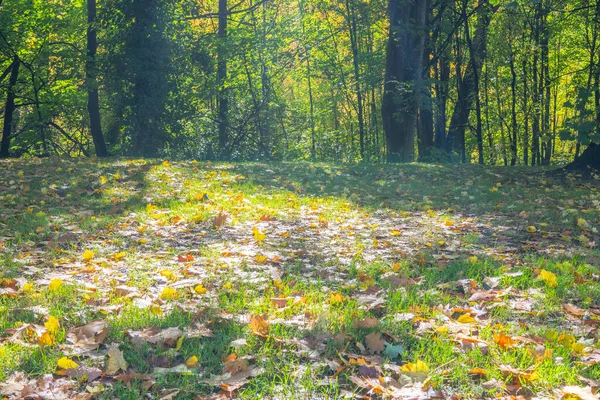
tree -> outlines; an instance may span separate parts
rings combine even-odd
[[[97,47],[96,26],[96,0],[87,0],[88,21],[87,34],[87,49],[86,72],[86,82],[88,94],[88,101],[87,105],[90,124],[90,130],[94,144],[97,157],[107,157],[108,153],[102,132],[99,105],[98,84],[96,74],[96,59],[95,61]]]
[[[218,19],[218,30],[219,42],[218,46],[217,77],[218,93],[217,97],[218,117],[219,147],[220,157],[226,157],[228,152],[227,147],[229,139],[228,138],[228,115],[229,111],[228,90],[226,86],[227,72],[227,48],[226,44],[227,34],[227,0],[219,0]]]
[[[477,90],[479,77],[481,73],[484,58],[486,53],[487,35],[488,29],[492,16],[499,7],[496,5],[491,5],[488,0],[484,0],[477,5],[477,14],[478,18],[473,41],[471,46],[473,50],[465,71],[463,77],[458,69],[456,75],[458,79],[457,88],[457,92],[458,98],[451,119],[447,140],[447,151],[457,153],[462,161],[466,163],[465,138],[465,131],[468,124],[470,112],[476,99],[479,95]]]
[[[426,1],[410,0],[389,0],[389,19],[390,23],[388,43],[386,53],[386,60],[382,116],[387,145],[387,161],[392,162],[409,162],[414,160],[415,135],[418,105],[422,88],[422,65],[426,32],[424,32],[427,7]]]
[[[0,144],[0,158],[6,158],[10,156],[9,150],[13,124],[13,114],[15,110],[15,98],[16,96],[15,87],[17,83],[19,73],[19,69],[21,62],[17,55],[14,55],[10,68],[10,75],[4,112],[4,119],[1,143]]]

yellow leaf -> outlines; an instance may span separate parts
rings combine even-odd
[[[123,259],[126,255],[126,253],[124,252],[118,252],[113,255],[113,259],[116,261],[119,261]]]
[[[333,293],[330,293],[329,303],[333,305],[334,304],[338,304],[343,302],[344,300],[344,296],[341,294],[337,292]]]
[[[257,263],[261,264],[267,261],[267,256],[261,254],[257,254],[255,257]]]
[[[468,314],[462,314],[457,320],[457,322],[462,323],[476,323],[476,320]]]
[[[54,343],[55,339],[54,335],[48,332],[44,332],[42,335],[37,338],[37,341],[40,346],[52,346]]]
[[[44,323],[45,326],[48,332],[52,333],[56,333],[59,330],[60,326],[58,319],[53,316],[49,316],[48,320]]]
[[[472,256],[468,258],[469,262],[469,263],[474,264],[478,262],[478,257],[476,256]]]
[[[408,363],[404,365],[401,367],[401,371],[408,373],[429,372],[429,368],[428,367],[423,361],[419,360],[418,359],[416,363]]]
[[[557,287],[558,285],[557,279],[555,274],[549,271],[542,269],[540,272],[538,277],[544,281],[548,286],[553,287]]]
[[[559,335],[557,341],[563,345],[565,346],[569,346],[569,347],[576,342],[576,341],[575,337],[569,334],[563,333]]]
[[[160,275],[168,279],[169,280],[175,280],[175,274],[173,271],[169,270],[162,270],[160,273]]]
[[[157,305],[152,305],[150,308],[150,312],[154,315],[155,315],[159,316],[163,314],[162,309]]]
[[[571,350],[575,352],[576,353],[581,354],[584,352],[585,346],[583,343],[576,342],[576,343],[571,344]]]
[[[528,226],[526,229],[527,232],[530,233],[535,233],[537,231],[536,227],[532,225],[533,226]]]
[[[88,261],[92,260],[95,256],[95,254],[93,251],[89,250],[85,250],[82,255],[82,257],[84,261]]]
[[[162,166],[167,168],[171,166],[170,162],[167,160],[165,160],[162,164]]]
[[[253,227],[252,230],[254,238],[257,242],[261,243],[266,238],[266,234],[261,232],[257,227]]]
[[[62,358],[58,360],[57,364],[59,368],[66,369],[71,369],[78,368],[78,364],[72,360],[66,357],[62,357]]]
[[[33,284],[29,283],[25,283],[22,288],[23,291],[25,292],[34,291]]]
[[[49,288],[50,291],[54,291],[61,287],[63,283],[63,282],[61,279],[57,278],[50,281]]]
[[[181,349],[184,339],[185,335],[183,333],[178,339],[176,344],[175,351],[179,351]]]
[[[449,333],[449,328],[445,326],[440,326],[436,328],[436,332],[440,334],[445,334]]]
[[[107,183],[107,179],[106,176],[100,176],[99,181],[100,185],[105,185]]]
[[[578,218],[577,221],[577,226],[580,227],[584,227],[586,224],[586,220],[582,218]]]
[[[207,290],[201,283],[194,288],[194,290],[197,294],[202,295],[206,293],[207,291]]]
[[[185,365],[190,368],[195,366],[198,364],[198,360],[199,361],[197,356],[191,356],[185,361]]]
[[[165,287],[162,292],[160,296],[161,299],[166,300],[170,300],[177,299],[179,296],[176,290],[172,288],[166,287]]]

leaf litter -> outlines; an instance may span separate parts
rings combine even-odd
[[[201,377],[207,396],[243,396],[253,382],[274,372],[261,348],[293,362],[301,376],[311,364],[312,382],[333,383],[346,393],[393,398],[447,398],[461,394],[452,383],[457,370],[468,370],[473,388],[497,396],[557,396],[586,399],[597,394],[599,304],[594,296],[599,282],[597,243],[598,183],[566,178],[578,195],[563,193],[551,202],[542,196],[538,182],[527,177],[514,179],[490,193],[468,176],[472,170],[430,171],[416,166],[379,168],[282,165],[278,171],[267,173],[261,164],[221,166],[203,163],[151,163],[143,161],[115,161],[112,165],[51,160],[62,168],[78,170],[82,178],[103,175],[106,182],[100,187],[90,186],[84,179],[69,181],[64,177],[23,162],[6,163],[9,179],[0,183],[24,195],[25,204],[0,209],[7,230],[2,234],[0,252],[21,267],[17,275],[2,278],[1,295],[25,311],[19,300],[48,293],[57,296],[72,290],[84,305],[58,317],[43,311],[36,319],[7,326],[0,350],[9,345],[62,351],[67,357],[52,374],[36,380],[13,369],[0,390],[11,399],[56,391],[56,398],[85,398],[108,391],[116,383],[143,382],[142,389],[167,399],[183,397],[186,389],[162,387],[162,376]],[[209,343],[229,323],[240,327],[229,347],[248,354],[227,354],[217,363],[192,354],[186,343]],[[190,316],[185,325],[149,322],[126,329],[124,335],[109,328],[132,308],[147,310],[155,322],[181,312]],[[558,388],[543,382],[547,362],[578,368],[581,378],[564,380]],[[42,228],[21,242],[16,222],[26,218]],[[85,198],[88,211],[54,193],[58,186]],[[441,181],[452,175],[455,187],[432,192],[420,183]],[[124,356],[134,348],[149,349],[151,357],[129,364]],[[483,172],[483,183],[505,179],[491,168]],[[482,367],[466,364],[462,355],[478,355]],[[224,300],[244,296],[244,306],[230,307]],[[427,350],[426,342],[448,353],[445,357]],[[79,392],[78,382],[89,382],[87,390]],[[558,183],[540,185],[560,192]],[[144,191],[142,181],[160,189]],[[550,300],[561,291],[566,293],[558,302]],[[166,207],[166,200],[178,202],[178,207]],[[578,295],[576,285],[590,287]],[[97,222],[107,216],[114,221]],[[366,185],[364,174],[373,178]],[[527,196],[535,197],[532,208]]]

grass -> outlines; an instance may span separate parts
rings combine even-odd
[[[262,372],[232,391],[241,398],[341,398],[350,393],[392,393],[389,385],[357,384],[355,378],[367,375],[406,382],[428,380],[408,387],[415,396],[430,388],[448,397],[476,398],[512,395],[557,397],[565,385],[587,386],[580,378],[600,380],[600,366],[589,357],[600,352],[597,335],[600,318],[600,253],[597,248],[600,207],[599,180],[556,174],[543,170],[424,165],[228,164],[117,159],[107,160],[46,160],[0,161],[0,280],[0,381],[7,381],[18,371],[33,379],[57,372],[57,361],[65,355],[82,365],[106,370],[104,353],[110,344],[118,345],[131,369],[156,381],[149,387],[143,379],[124,383],[107,376],[96,382],[73,381],[75,393],[97,386],[96,398],[137,399],[148,393],[161,398],[178,389],[177,399],[196,399],[219,394],[227,357],[234,354]],[[75,356],[76,346],[67,341],[67,331],[95,320],[105,320],[110,328],[106,338],[94,355]],[[178,327],[187,334],[179,348],[132,341],[129,332],[152,328]],[[15,341],[14,332],[29,323],[42,328],[51,315],[61,322],[51,345],[39,346],[35,335]],[[370,348],[367,337],[374,333],[403,351],[399,355]],[[156,368],[180,366],[193,355],[199,359],[188,374],[156,374]],[[400,372],[398,367],[421,361],[428,367],[427,373]],[[257,336],[249,322],[258,315],[268,321],[266,331]],[[189,335],[199,323],[213,331],[210,337]],[[471,295],[494,289],[489,299],[469,301]],[[460,316],[474,317],[474,323],[458,323]],[[564,305],[572,304],[581,315],[570,314]],[[63,283],[55,290],[48,285],[57,278]],[[551,272],[557,283],[540,278]],[[499,339],[501,333],[510,338],[508,346]],[[165,287],[176,293],[165,299]],[[194,290],[201,283],[206,292]]]

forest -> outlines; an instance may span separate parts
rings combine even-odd
[[[432,400],[436,399],[599,400],[600,389],[600,0],[0,0],[0,400],[170,400],[293,399]]]
[[[204,160],[303,160],[343,162],[423,161],[515,165],[567,164],[591,148],[580,164],[597,164],[600,92],[599,39],[600,5],[592,1],[542,0],[521,1],[287,0],[98,1],[0,1],[0,97],[3,125],[0,157],[67,155],[127,155],[151,157],[164,156]]]

